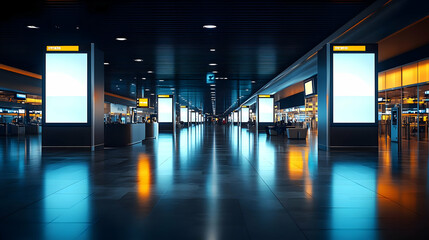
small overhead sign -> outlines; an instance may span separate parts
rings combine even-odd
[[[211,73],[207,73],[206,78],[206,82],[207,84],[211,84],[215,83],[215,74],[210,72]]]
[[[137,101],[137,107],[142,108],[147,108],[149,107],[149,103],[147,102],[149,102],[148,98],[138,98]]]

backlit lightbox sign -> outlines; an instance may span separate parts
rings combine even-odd
[[[138,98],[137,101],[137,107],[142,108],[148,108],[149,106],[149,99],[147,98]]]
[[[249,121],[249,108],[246,106],[242,106],[241,111],[241,122],[246,123]]]
[[[161,123],[169,123],[173,122],[173,100],[171,96],[169,95],[158,95],[158,122]]]
[[[87,60],[88,58],[86,53],[46,53],[45,78],[45,123],[88,123],[88,64]]]
[[[196,122],[196,112],[192,111],[191,114],[191,122]]]
[[[269,95],[259,95],[258,98],[258,122],[261,123],[270,123],[274,122],[274,98]]]
[[[351,46],[346,50],[336,50],[334,45],[332,72],[333,82],[333,123],[375,123],[376,119],[375,114],[375,105],[376,101],[375,90],[376,85],[375,70],[375,53],[367,52],[350,52],[353,51],[365,51],[365,46]],[[350,51],[348,52],[336,52],[338,51]]]
[[[238,112],[233,112],[233,122],[236,123],[238,122]]]
[[[185,106],[181,106],[180,109],[180,118],[181,122],[186,122],[184,123],[188,122],[188,108]]]

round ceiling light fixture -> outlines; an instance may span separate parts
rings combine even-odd
[[[207,25],[203,25],[203,28],[208,29],[214,29],[218,27],[216,25],[208,24]]]

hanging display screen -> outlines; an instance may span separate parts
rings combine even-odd
[[[44,115],[46,123],[88,123],[88,74],[87,53],[46,53],[45,86],[45,110]]]
[[[260,96],[259,100],[259,104],[258,109],[259,113],[259,117],[258,121],[261,123],[270,123],[274,122],[274,99],[272,98],[261,98]]]
[[[375,123],[375,100],[375,53],[333,53],[333,123]]]
[[[313,88],[313,81],[311,80],[307,82],[305,82],[304,86],[305,94],[306,96],[311,95],[314,93]]]
[[[173,115],[172,98],[158,98],[158,122],[163,123],[170,123],[173,121],[172,117]]]

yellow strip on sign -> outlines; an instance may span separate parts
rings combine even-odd
[[[47,46],[46,49],[46,51],[79,51],[79,46]]]
[[[259,98],[269,98],[272,96],[270,95],[259,95]]]
[[[241,106],[241,108],[248,108],[248,106]]]
[[[187,108],[187,106],[180,106],[180,108]]]
[[[333,51],[366,51],[366,46],[362,45],[358,46],[335,46],[333,47]]]
[[[158,95],[159,98],[168,98],[171,96],[169,95]]]

